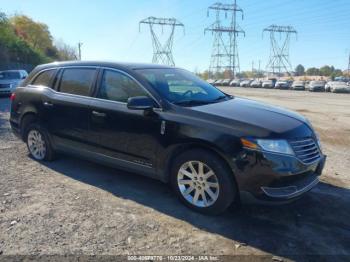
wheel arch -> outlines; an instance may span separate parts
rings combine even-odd
[[[163,159],[162,173],[161,178],[162,181],[168,183],[170,180],[171,168],[174,161],[177,156],[187,151],[192,150],[198,149],[207,151],[213,154],[223,161],[223,162],[229,170],[232,175],[232,180],[237,189],[237,193],[239,190],[238,184],[234,172],[233,173],[234,166],[225,155],[225,154],[213,145],[197,141],[195,142],[190,142],[176,145],[171,147]]]
[[[25,138],[25,126],[26,126],[31,123],[38,121],[39,118],[37,112],[33,111],[26,111],[21,117],[19,122],[20,132],[21,137],[24,142]]]

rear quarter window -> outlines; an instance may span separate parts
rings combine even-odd
[[[64,69],[62,75],[60,83],[59,90],[60,92],[84,96],[89,96],[92,87],[96,72],[96,69],[88,68],[73,68],[69,69]]]
[[[42,72],[36,77],[32,83],[32,85],[38,85],[42,86],[51,87],[51,81],[56,72],[56,69],[51,69],[53,70],[47,70]]]

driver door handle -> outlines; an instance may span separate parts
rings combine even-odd
[[[92,111],[93,116],[100,117],[106,117],[107,116],[106,113],[96,111]]]
[[[53,107],[53,103],[48,101],[46,101],[42,104],[46,107]]]

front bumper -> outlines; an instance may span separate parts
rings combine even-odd
[[[285,203],[297,199],[317,185],[319,181],[319,177],[322,173],[326,160],[326,156],[322,154],[318,160],[310,164],[305,164],[296,157],[278,154],[264,152],[245,150],[242,159],[236,161],[237,169],[235,172],[242,199],[243,201],[254,202]]]
[[[4,95],[10,95],[14,90],[15,89],[5,88],[0,88],[0,96],[1,94]]]

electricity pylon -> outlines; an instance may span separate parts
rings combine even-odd
[[[205,29],[205,33],[209,31],[214,35],[214,39],[211,58],[209,70],[209,75],[221,73],[225,72],[225,71],[229,73],[231,78],[235,78],[236,72],[240,72],[240,67],[239,60],[237,39],[240,33],[241,34],[245,35],[245,33],[237,23],[237,13],[241,13],[243,20],[243,10],[239,7],[237,5],[235,0],[234,4],[230,4],[216,3],[212,5],[208,8],[208,17],[210,11],[213,9],[216,15],[216,19],[214,23]],[[225,14],[225,18],[230,17],[230,24],[227,26],[222,25],[221,16],[222,12]]]
[[[173,59],[172,51],[174,38],[175,28],[178,27],[183,27],[183,31],[185,26],[181,22],[174,18],[163,18],[149,17],[139,22],[139,31],[142,24],[148,24],[151,32],[153,48],[153,56],[152,63],[169,65],[171,66],[175,66],[174,57]],[[160,38],[157,34],[155,30],[155,26],[160,26],[163,34],[164,30],[164,26],[170,27],[170,33],[167,39],[164,43],[161,43]]]
[[[270,55],[269,60],[266,67],[267,72],[280,75],[284,72],[290,75],[290,73],[292,70],[292,66],[289,55],[290,41],[292,34],[297,35],[297,31],[291,26],[285,26],[271,25],[263,30],[263,32],[269,32],[270,36]],[[279,36],[279,40],[277,39],[276,34],[280,35]]]

